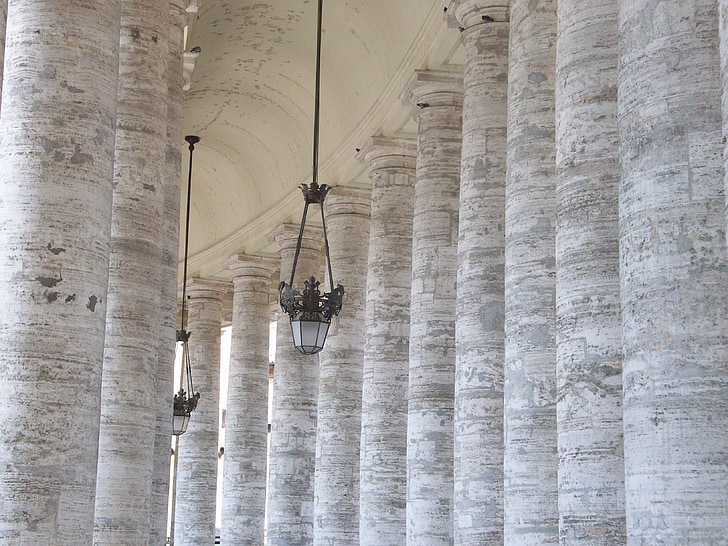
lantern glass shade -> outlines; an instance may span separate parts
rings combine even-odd
[[[321,351],[324,346],[330,323],[330,319],[327,319],[320,313],[299,312],[290,322],[294,341],[294,345],[298,351],[304,354],[315,354]]]
[[[186,432],[190,418],[190,414],[185,411],[180,412],[175,412],[173,419],[173,434],[178,436],[183,434]]]

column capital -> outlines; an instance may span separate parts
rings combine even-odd
[[[279,226],[268,233],[267,239],[276,243],[279,247],[279,253],[288,250],[295,249],[300,229],[300,224],[283,223]],[[301,245],[303,250],[305,249],[310,251],[323,252],[323,231],[321,227],[313,226],[307,224],[303,236]]]
[[[457,72],[441,70],[416,70],[399,97],[405,106],[462,106],[463,100],[463,72]]]
[[[416,139],[402,138],[396,138],[378,135],[369,138],[365,144],[357,153],[355,157],[358,161],[368,164],[372,171],[380,169],[393,168],[415,169],[417,152],[416,147]]]
[[[369,217],[371,206],[371,189],[345,186],[336,186],[331,188],[325,199],[326,216],[333,216],[341,214],[354,214]]]
[[[226,294],[232,290],[232,283],[220,279],[204,278],[190,278],[187,283],[187,293],[190,299],[201,299],[222,300]]]
[[[233,271],[233,281],[245,277],[256,277],[266,279],[270,279],[272,275],[280,266],[280,260],[275,258],[246,255],[241,253],[233,256],[227,262],[228,268]]]
[[[170,0],[170,23],[179,28],[179,29],[183,29],[188,22],[188,14],[187,10],[188,4],[188,0]]]
[[[479,24],[497,22],[508,22],[509,18],[508,2],[505,0],[450,0],[445,16],[449,26],[455,27],[459,27],[466,30]]]

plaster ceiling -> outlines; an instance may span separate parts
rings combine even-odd
[[[298,185],[310,181],[315,57],[316,0],[203,0],[190,26],[186,48],[200,47],[189,89],[185,94],[183,133],[202,137],[194,152],[190,248],[190,276],[229,277],[226,261],[233,253],[275,255],[276,249],[265,236],[283,221],[299,223],[303,202]],[[415,69],[436,68],[460,63],[457,31],[448,27],[443,17],[443,2],[428,0],[326,0],[323,9],[320,182],[335,185],[369,186],[365,167],[354,160],[355,151],[373,134],[413,135],[412,109],[401,104],[399,96]],[[183,210],[189,152],[183,147]]]

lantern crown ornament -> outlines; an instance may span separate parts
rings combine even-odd
[[[188,142],[190,153],[185,228],[185,245],[183,275],[183,286],[181,320],[181,329],[176,332],[177,347],[182,350],[182,358],[181,383],[179,392],[174,395],[173,408],[173,435],[180,436],[186,432],[191,414],[196,408],[201,394],[195,391],[193,383],[190,353],[188,344],[191,333],[186,331],[186,297],[188,254],[191,184],[193,153],[195,144],[201,140],[198,136],[189,135],[184,138]],[[184,388],[186,376],[187,392]]]
[[[321,52],[322,22],[322,8],[323,0],[319,0],[318,5],[315,96],[314,113],[313,164],[312,181],[310,185],[302,184],[301,188],[305,203],[289,284],[282,280],[279,286],[280,302],[281,308],[289,315],[294,344],[297,350],[304,354],[315,354],[322,350],[326,339],[332,317],[338,315],[341,309],[344,290],[342,284],[334,285],[324,213],[324,200],[330,188],[326,184],[318,185],[318,178]],[[303,292],[293,289],[295,275],[309,204],[316,204],[320,206],[324,238],[324,244],[331,291],[322,293],[319,282],[312,276],[304,282]]]

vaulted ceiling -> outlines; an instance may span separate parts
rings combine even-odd
[[[311,180],[316,18],[317,0],[203,0],[190,25],[186,48],[200,47],[189,89],[185,93],[183,132],[201,136],[194,155],[190,248],[191,275],[227,277],[225,262],[235,252],[275,255],[276,249],[265,236],[282,221],[299,223],[303,202],[298,186]],[[325,0],[323,10],[320,183],[368,186],[365,166],[354,160],[355,151],[373,134],[414,134],[411,109],[402,105],[399,96],[415,69],[440,67],[459,63],[458,33],[444,22],[442,0]],[[182,192],[187,182],[185,161]],[[185,147],[182,157],[189,158]]]

